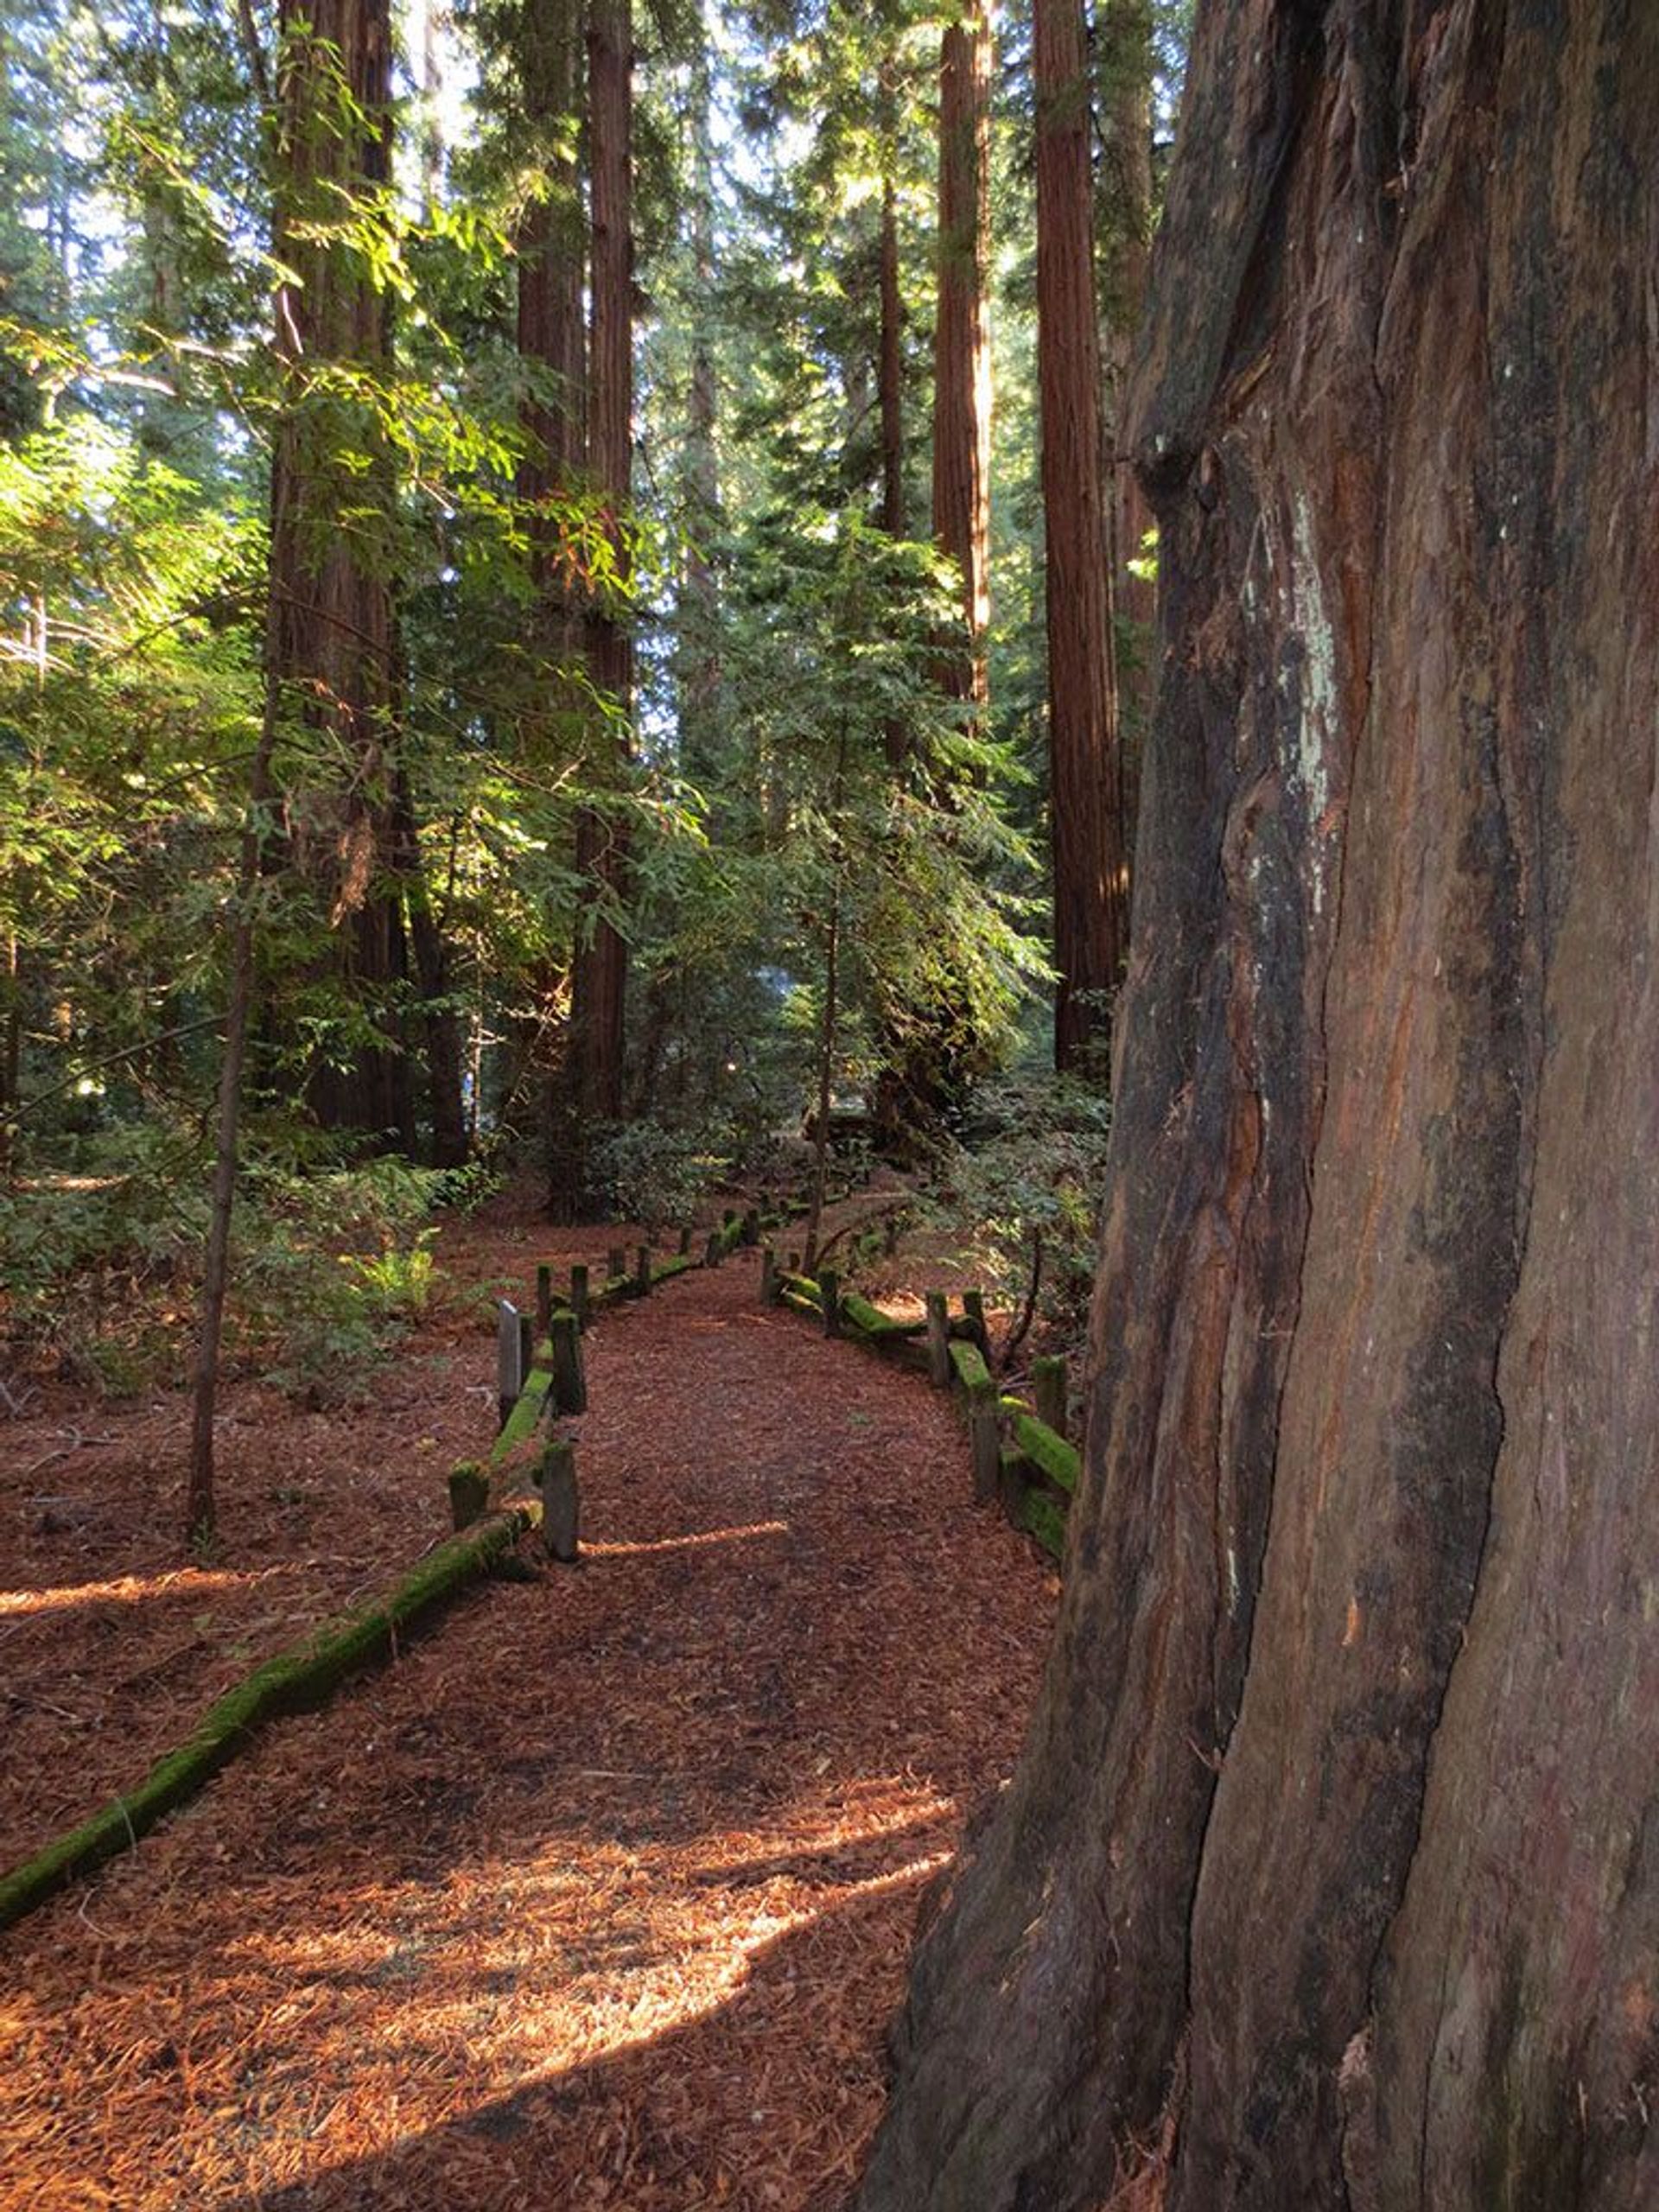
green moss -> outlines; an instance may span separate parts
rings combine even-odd
[[[1065,1516],[1055,1502],[1039,1491],[1027,1491],[1021,1504],[1019,1524],[1058,1560],[1063,1556],[1065,1543]]]
[[[1068,1493],[1074,1492],[1081,1467],[1078,1451],[1034,1416],[1022,1412],[1014,1415],[1013,1433],[1020,1451],[1046,1478]]]
[[[512,1547],[535,1517],[533,1507],[519,1503],[507,1508],[454,1536],[429,1554],[383,1599],[327,1624],[268,1661],[209,1708],[184,1745],[158,1761],[137,1786],[0,1879],[0,1928],[14,1923],[54,1891],[126,1850],[169,1812],[197,1793],[269,1719],[322,1702],[344,1677],[391,1649],[398,1630],[463,1586]]]
[[[950,1346],[950,1355],[957,1378],[970,1396],[991,1390],[992,1377],[983,1356],[977,1344],[963,1340],[952,1340]]]

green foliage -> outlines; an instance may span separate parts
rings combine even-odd
[[[933,1219],[963,1237],[998,1300],[1020,1310],[1037,1274],[1039,1315],[1063,1337],[1074,1339],[1083,1332],[1095,1272],[1098,1197],[1103,1184],[1110,1124],[1110,1103],[1099,1089],[1063,1077],[1029,1076],[984,1087],[949,1160],[943,1163],[931,1207]]]
[[[606,1195],[613,1217],[622,1221],[638,1221],[654,1236],[670,1225],[688,1224],[721,1173],[724,1162],[710,1149],[707,1134],[673,1129],[651,1120],[607,1127],[594,1148],[594,1166],[598,1186]]]

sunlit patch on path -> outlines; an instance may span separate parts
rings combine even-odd
[[[942,1398],[758,1305],[752,1265],[690,1277],[594,1333],[580,1444],[585,1541],[581,1567],[479,1591],[434,1632],[323,1712],[284,1725],[136,1853],[6,1938],[0,2130],[22,2202],[153,2212],[184,2208],[445,2208],[829,2207],[854,2170],[880,2102],[882,2031],[898,1998],[920,1895],[952,1853],[965,1813],[1008,1771],[1039,1670],[1052,1605],[1051,1581],[1000,1518],[972,1513],[963,1435]]]

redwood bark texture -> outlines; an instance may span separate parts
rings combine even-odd
[[[1093,1345],[1085,1476],[1073,1515],[1060,1625],[1025,1758],[918,1948],[893,2100],[859,2199],[867,2212],[1083,2212],[1150,2161],[1149,2198],[1169,2212],[1634,2212],[1659,2200],[1659,1541],[1655,1524],[1659,1116],[1659,14],[1618,1],[1215,1],[1204,6],[1136,388],[1137,442],[1164,545],[1163,683],[1148,760]]]
[[[330,365],[378,374],[391,359],[386,302],[356,253],[319,227],[339,225],[346,202],[363,212],[390,177],[391,38],[386,0],[314,0],[303,9],[288,0],[281,10],[273,230],[275,258],[295,276],[277,287],[276,349],[285,370],[286,399],[272,453],[270,669],[288,707],[323,735],[321,773],[289,796],[286,820],[291,852],[335,936],[332,963],[344,985],[373,1000],[407,976],[407,938],[393,868],[394,665],[387,539],[393,492],[373,406],[346,402],[327,382]],[[413,1150],[413,1116],[407,1062],[400,1052],[368,1046],[345,1066],[321,1064],[311,1072],[307,1096],[321,1122],[383,1135]]]
[[[1049,800],[1056,971],[1054,1060],[1058,1071],[1081,1070],[1106,1056],[1112,995],[1119,987],[1127,945],[1128,904],[1113,626],[1113,593],[1100,406],[1101,372],[1094,276],[1090,119],[1085,26],[1080,0],[1034,0],[1033,56],[1036,99],[1037,278],[1048,687]]]
[[[991,374],[986,281],[989,230],[989,135],[992,46],[988,10],[975,3],[944,31],[941,48],[938,195],[939,245],[937,287],[933,464],[933,526],[936,543],[961,572],[961,610],[970,638],[966,654],[950,658],[942,672],[950,694],[978,703],[986,698],[985,639],[989,619],[989,484]]]

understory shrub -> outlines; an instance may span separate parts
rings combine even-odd
[[[928,1210],[935,1222],[958,1233],[992,1300],[1020,1313],[1033,1298],[1035,1315],[1063,1341],[1080,1338],[1086,1323],[1096,1262],[1098,1217],[1111,1119],[1109,1097],[1090,1084],[1050,1075],[1016,1077],[982,1088],[956,1144],[941,1165]]]

